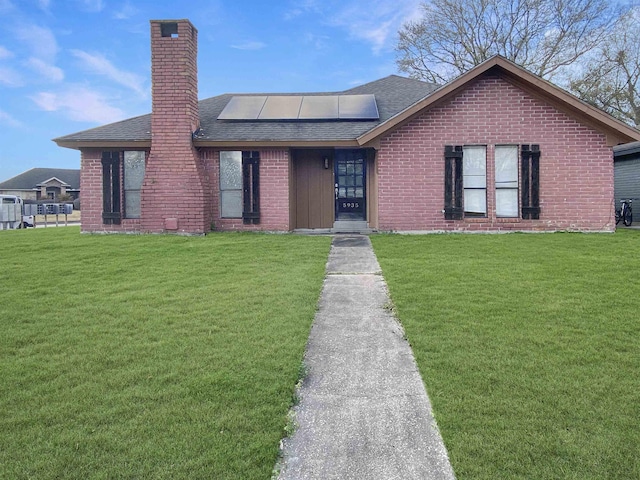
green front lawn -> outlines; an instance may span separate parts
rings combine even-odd
[[[597,234],[373,236],[372,240],[400,320],[403,324],[434,407],[435,414],[458,479],[639,479],[640,471],[640,231],[620,231],[614,234]]]
[[[331,238],[278,235],[213,234],[206,237],[81,235],[76,227],[0,232],[0,478],[154,478],[268,479],[274,466],[321,286]]]
[[[80,235],[75,227],[0,233],[0,478],[268,478],[273,467],[321,286],[330,238],[281,235],[212,234],[206,237]],[[458,479],[640,479],[639,431],[640,405],[640,231],[622,231],[612,235],[601,234],[372,236],[372,240],[399,316],[411,342]]]

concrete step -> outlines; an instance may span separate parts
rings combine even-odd
[[[331,230],[332,233],[348,233],[369,234],[373,232],[366,221],[340,220],[334,222],[334,226]]]

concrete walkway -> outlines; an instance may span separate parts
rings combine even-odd
[[[454,479],[446,451],[431,412],[431,407],[410,347],[404,338],[402,329],[388,309],[389,301],[386,286],[368,236],[335,236],[327,264],[327,274],[319,306],[308,342],[305,362],[309,372],[300,389],[301,401],[295,409],[297,428],[293,436],[283,441],[283,459],[279,476],[280,480],[329,479]]]

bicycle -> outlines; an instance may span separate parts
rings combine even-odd
[[[615,214],[616,226],[622,219],[624,226],[630,226],[632,222],[632,209],[631,205],[632,203],[632,199],[623,200],[621,202],[621,208],[616,210]]]

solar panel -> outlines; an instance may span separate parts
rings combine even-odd
[[[299,119],[339,119],[338,100],[338,96],[333,95],[331,96],[304,96],[303,99]]]
[[[218,120],[344,120],[378,120],[379,116],[375,96],[371,94],[364,95],[308,95],[236,96],[232,97],[219,116]]]
[[[377,106],[374,95],[370,94],[368,95],[341,95],[339,98],[339,119],[378,119],[379,117]]]
[[[233,96],[218,117],[218,119],[225,120],[234,120],[238,119],[249,120],[253,120],[257,119],[267,99],[267,96]]]
[[[303,98],[300,96],[268,96],[263,108],[259,115],[258,119],[263,120],[293,120],[298,119],[300,108]]]

